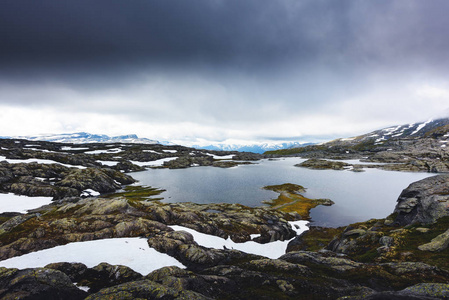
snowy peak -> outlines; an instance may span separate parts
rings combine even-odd
[[[111,137],[107,135],[102,135],[92,134],[84,132],[78,132],[80,133],[59,134],[55,134],[32,136],[3,137],[4,138],[23,139],[33,141],[45,141],[61,143],[72,143],[76,144],[93,143],[130,143],[153,144],[158,144],[158,141],[152,140],[145,138],[138,138],[138,136],[134,134],[117,136]]]
[[[441,131],[442,135],[446,134],[449,130],[449,119],[439,119],[435,120],[429,120],[425,122],[402,125],[394,126],[375,131],[360,137],[364,139],[370,138],[375,140],[376,143],[380,143],[387,140],[394,138],[418,138],[427,136],[435,134]]]

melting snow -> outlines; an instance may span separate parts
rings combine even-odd
[[[177,153],[177,150],[164,150],[166,149],[162,150],[163,152],[172,153]]]
[[[177,266],[181,268],[186,268],[181,263],[169,255],[157,252],[155,249],[149,247],[146,239],[140,238],[115,238],[111,239],[106,239],[82,242],[76,242],[65,245],[39,251],[0,261],[0,266],[10,268],[20,268],[18,269],[43,267],[48,264],[59,262],[77,262],[82,263],[91,268],[103,262],[113,265],[124,265],[129,267],[135,271],[145,275],[164,266]]]
[[[81,169],[85,169],[87,167],[76,165],[71,165],[60,163],[56,161],[44,159],[37,159],[33,158],[29,159],[7,159],[6,157],[2,156],[0,156],[0,161],[6,161],[9,163],[34,163],[32,162],[43,164],[59,164],[68,167],[73,167]]]
[[[84,152],[86,154],[96,154],[113,153],[117,153],[122,151],[122,149],[120,148],[112,148],[114,149],[102,150],[96,150]]]
[[[0,213],[7,212],[14,212],[27,213],[27,210],[34,209],[51,203],[52,197],[33,197],[14,195],[12,192],[7,194],[0,194]]]
[[[162,166],[164,162],[165,162],[177,159],[179,157],[168,157],[170,158],[165,158],[153,161],[146,162],[134,161],[129,161],[132,163],[139,166]]]
[[[72,150],[89,150],[89,148],[76,148],[75,146],[75,148],[68,146],[65,146],[61,147],[62,152],[63,151]]]
[[[431,119],[426,122],[419,125],[416,130],[412,133],[410,134],[412,135],[416,134],[418,132],[423,128],[429,123],[433,120]]]
[[[160,153],[154,150],[142,150],[142,152],[148,152],[157,154],[161,154]]]
[[[104,165],[109,166],[115,166],[120,162],[116,161],[104,161],[99,160],[95,161],[98,162]]]
[[[229,238],[225,240],[225,239],[215,236],[201,233],[189,228],[176,225],[171,226],[171,228],[178,231],[180,230],[185,231],[193,235],[195,242],[202,246],[211,248],[220,249],[226,248],[239,250],[248,253],[264,256],[270,258],[275,259],[285,254],[286,248],[290,240],[284,241],[278,241],[262,244],[252,241],[248,241],[244,243],[235,243]],[[289,222],[298,235],[309,229],[307,226],[308,221],[300,220],[301,221]]]
[[[213,159],[220,160],[232,160],[234,156],[233,154],[231,155],[227,155],[221,156],[208,153],[205,153],[208,155],[213,157]]]
[[[90,197],[88,196],[96,197],[94,196],[99,196],[100,194],[100,193],[94,190],[90,189],[88,189],[84,190],[81,194],[81,196]]]

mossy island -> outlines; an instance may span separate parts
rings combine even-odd
[[[263,201],[263,203],[268,205],[272,208],[285,212],[293,213],[295,212],[299,214],[301,218],[306,220],[310,220],[310,216],[309,214],[311,209],[319,205],[331,206],[335,203],[329,199],[311,199],[306,197],[301,194],[306,192],[306,188],[300,185],[289,183],[278,185],[272,185],[263,187],[264,189],[273,191],[279,193],[279,195],[277,199]]]

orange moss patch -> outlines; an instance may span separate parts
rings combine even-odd
[[[275,199],[263,202],[267,204],[273,208],[285,212],[296,212],[304,219],[310,219],[309,211],[319,205],[324,205],[329,206],[335,203],[328,199],[313,199],[307,198],[298,193],[306,191],[302,186],[288,183],[281,185],[267,186],[263,188],[265,189],[272,190],[281,194]]]

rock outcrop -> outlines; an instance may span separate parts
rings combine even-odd
[[[60,271],[44,268],[17,270],[19,269],[9,269],[0,267],[0,299],[46,299],[55,300],[60,299],[75,300],[84,299],[88,294],[75,286],[67,275]]]
[[[437,219],[445,216],[449,216],[449,175],[439,175],[427,178],[411,184],[410,186],[403,190],[398,199],[398,203],[394,211],[397,215],[395,222],[400,225],[405,225],[419,223],[425,224],[434,223]]]

